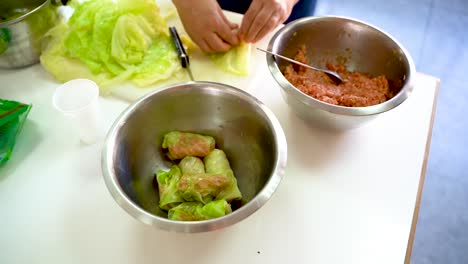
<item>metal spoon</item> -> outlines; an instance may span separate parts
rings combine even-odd
[[[302,66],[313,70],[323,72],[329,76],[332,80],[334,82],[338,85],[339,84],[343,82],[343,80],[341,76],[337,73],[333,71],[329,70],[322,69],[311,66],[300,62],[295,60],[278,54],[270,51],[264,50],[260,48],[257,47],[257,49],[261,51],[275,56],[288,61]]]

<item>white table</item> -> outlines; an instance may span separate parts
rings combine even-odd
[[[238,224],[219,231],[197,234],[183,234],[161,231],[134,220],[116,204],[108,192],[102,178],[100,160],[102,142],[89,146],[81,145],[74,131],[51,106],[51,97],[58,84],[38,65],[18,71],[0,71],[0,97],[34,104],[33,108],[19,138],[11,160],[0,171],[0,263],[264,263],[392,263],[408,262],[415,228],[429,145],[439,81],[435,78],[421,74],[417,74],[415,88],[409,99],[397,108],[355,130],[340,134],[329,133],[306,124],[291,113],[280,96],[279,89],[269,73],[264,60],[256,60],[253,65],[258,72],[248,80],[246,90],[256,96],[274,111],[285,131],[288,143],[288,163],[284,179],[272,199],[256,213]],[[104,126],[108,128],[123,109],[128,106],[128,102],[109,97],[100,99],[105,119]]]

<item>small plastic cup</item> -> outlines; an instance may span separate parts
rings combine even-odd
[[[102,136],[101,125],[101,116],[98,98],[99,98],[99,86],[94,82],[87,79],[75,79],[65,83],[56,89],[53,98],[53,104],[56,109],[67,117],[78,133],[81,142],[88,144],[94,143]]]

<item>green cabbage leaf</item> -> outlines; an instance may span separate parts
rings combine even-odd
[[[247,76],[250,71],[250,60],[251,44],[245,43],[241,43],[241,44],[232,48],[226,52],[220,53],[211,54],[211,59],[218,67],[226,72],[241,76]]]
[[[69,21],[63,21],[48,32],[46,36],[47,44],[41,56],[41,63],[55,78],[62,82],[77,78],[87,78],[95,81],[102,86],[107,87],[128,80],[139,86],[144,87],[169,78],[181,69],[176,52],[172,43],[165,20],[160,16],[158,7],[154,1],[150,0],[93,0],[81,3],[73,2],[75,9]]]

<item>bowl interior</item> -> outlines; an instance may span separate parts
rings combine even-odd
[[[277,149],[273,127],[267,116],[256,100],[239,90],[216,84],[198,83],[189,83],[159,91],[139,101],[134,107],[119,123],[118,132],[109,140],[113,142],[112,152],[114,173],[120,187],[128,198],[137,206],[157,216],[166,217],[166,213],[158,207],[159,199],[157,185],[153,181],[155,172],[162,169],[168,170],[173,163],[165,157],[161,147],[164,134],[174,130],[186,131],[200,133],[212,136],[216,139],[216,147],[225,151],[237,179],[239,187],[243,195],[243,203],[248,202],[260,192],[267,182],[274,171],[277,160]]]
[[[326,63],[343,64],[350,71],[356,71],[368,73],[374,76],[384,75],[391,81],[391,85],[398,91],[402,88],[405,83],[410,72],[410,64],[404,50],[400,48],[399,44],[387,35],[379,30],[361,22],[350,19],[337,17],[311,17],[290,22],[272,41],[269,48],[273,51],[286,56],[293,57],[302,45],[305,45],[310,64],[326,69]],[[277,60],[279,69],[283,70],[285,66],[291,64],[281,59]]]

